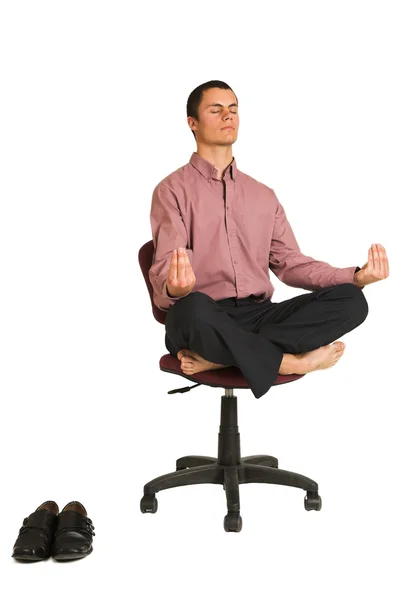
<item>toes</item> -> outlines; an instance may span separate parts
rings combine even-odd
[[[194,361],[188,358],[183,357],[181,361],[182,365],[185,365],[186,367],[195,365],[194,364]]]
[[[334,351],[334,355],[339,355],[343,354],[345,348],[345,344],[341,342],[335,342],[333,345]]]

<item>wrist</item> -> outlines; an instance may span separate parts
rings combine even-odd
[[[354,274],[353,279],[353,284],[362,289],[364,286],[359,275],[360,267],[357,267]]]
[[[175,299],[188,295],[192,290],[194,286],[195,285],[189,286],[185,288],[175,288],[169,289],[168,282],[166,285],[166,291],[168,296]]]

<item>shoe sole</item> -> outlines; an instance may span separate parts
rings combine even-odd
[[[79,560],[89,555],[93,551],[92,547],[88,553],[76,555],[78,554],[76,553],[69,555],[66,554],[53,556],[53,559],[60,562],[65,561]]]
[[[12,555],[12,559],[13,558],[16,560],[23,562],[36,562],[44,560],[46,560],[50,557],[49,556],[41,558],[42,557],[30,556],[28,555],[24,556],[16,555]]]

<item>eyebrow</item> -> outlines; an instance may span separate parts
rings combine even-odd
[[[207,108],[212,106],[216,106],[223,107],[223,105],[219,103],[212,103],[214,104],[210,104],[205,107]],[[229,108],[233,106],[239,107],[238,106],[238,104],[234,103],[233,103],[228,106],[228,108]]]

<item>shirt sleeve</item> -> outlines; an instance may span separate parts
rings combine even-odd
[[[311,291],[344,283],[354,283],[354,277],[356,266],[341,268],[334,267],[327,262],[319,261],[302,253],[290,225],[283,207],[275,195],[276,203],[275,222],[272,236],[269,260],[269,266],[272,271],[281,281],[290,286]]]
[[[174,298],[168,294],[166,287],[168,273],[173,250],[182,247],[186,249],[190,261],[192,264],[193,251],[187,248],[187,235],[178,201],[174,193],[168,188],[159,184],[153,192],[150,217],[154,250],[152,265],[149,271],[149,278],[153,288],[153,302],[162,310],[167,311],[183,296]]]

